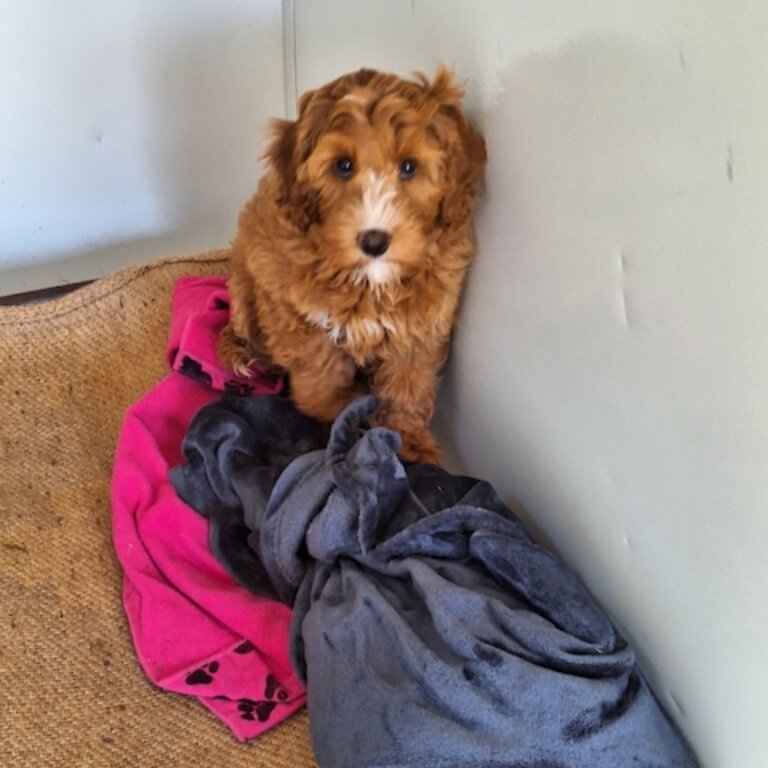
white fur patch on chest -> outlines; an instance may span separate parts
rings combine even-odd
[[[306,315],[306,319],[313,325],[327,332],[328,336],[334,344],[339,344],[343,335],[343,326],[332,322],[327,312],[319,311],[312,311]]]
[[[373,318],[369,317],[361,318],[352,317],[344,324],[334,323],[327,312],[319,311],[314,311],[306,315],[307,320],[315,326],[325,331],[332,342],[337,346],[358,348],[373,347],[383,342],[388,335],[394,335],[397,330],[395,324],[385,317]]]

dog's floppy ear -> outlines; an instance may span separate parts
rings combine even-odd
[[[280,182],[280,188],[278,201],[282,203],[287,202],[296,180],[296,169],[297,165],[295,156],[296,152],[297,122],[279,119],[273,119],[270,126],[274,139],[263,156],[276,171]]]
[[[303,176],[302,167],[313,151],[319,138],[328,125],[328,116],[334,104],[354,87],[366,85],[379,74],[371,69],[362,69],[354,73],[343,76],[319,89],[306,92],[301,98],[298,105],[298,119],[294,121],[275,119],[271,124],[273,139],[264,156],[276,172],[279,180],[278,201],[288,217],[297,226],[305,232],[311,224],[320,220],[317,193]]]
[[[450,152],[447,165],[447,175],[449,190],[443,201],[441,211],[442,223],[449,228],[457,228],[463,226],[473,213],[476,188],[484,173],[487,157],[484,139],[465,119],[459,110],[451,110],[449,113],[456,124],[458,133],[458,148]]]
[[[275,119],[270,123],[274,138],[263,156],[276,172],[279,180],[278,203],[285,208],[289,218],[300,228],[305,231],[318,217],[315,193],[303,182],[298,178],[299,166],[311,152],[311,137],[307,135],[305,121],[307,108],[315,93],[311,91],[303,95],[299,103],[299,118],[295,121]]]
[[[487,159],[485,140],[467,121],[461,109],[462,88],[454,84],[451,71],[440,67],[432,84],[428,85],[427,96],[437,102],[433,124],[444,151],[445,163],[446,193],[442,201],[439,217],[440,223],[445,228],[454,229],[463,226],[471,216],[474,207],[475,191],[484,171]]]

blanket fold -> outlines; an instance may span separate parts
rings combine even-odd
[[[246,378],[218,366],[215,347],[218,332],[228,319],[226,283],[224,277],[180,278],[176,284],[166,358],[171,371],[126,411],[115,452],[111,493],[114,548],[123,570],[123,604],[139,662],[151,681],[163,689],[192,696],[226,724],[239,741],[255,738],[304,707],[303,683],[294,674],[289,656],[290,610],[273,600],[262,599],[235,584],[210,549],[205,520],[180,501],[168,479],[169,468],[179,463],[181,441],[194,414],[208,403],[217,402],[223,392],[271,394],[281,391],[282,381],[254,367]],[[235,419],[228,424],[211,422],[204,425],[221,447],[220,460],[254,451],[254,441]],[[198,489],[212,488],[208,497],[200,496],[203,508],[241,510],[242,497],[229,488],[229,477],[210,475]],[[230,558],[241,541],[248,564],[259,565],[243,538],[249,529],[243,526],[219,529]],[[271,476],[279,474],[280,463],[273,454],[271,464],[262,470]],[[306,446],[300,440],[290,446],[301,452]],[[258,482],[248,482],[248,489],[261,487]],[[273,432],[275,424],[263,424]]]
[[[171,479],[182,499],[208,517],[218,556],[233,571],[247,574],[242,582],[259,594],[274,595],[293,607],[291,654],[297,673],[306,683],[313,745],[322,768],[443,767],[566,768],[691,768],[696,762],[651,693],[628,646],[577,579],[555,556],[541,547],[488,483],[425,465],[403,465],[398,458],[399,436],[384,428],[369,428],[368,417],[377,404],[370,396],[351,404],[336,422],[325,450],[304,442],[290,463],[288,445],[304,427],[285,401],[274,397],[242,398],[234,409],[229,399],[205,407],[193,418],[183,448],[187,462],[173,471]],[[237,462],[225,446],[237,443]]]

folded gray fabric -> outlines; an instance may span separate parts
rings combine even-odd
[[[403,466],[397,456],[399,437],[387,429],[368,427],[367,418],[377,402],[368,396],[350,405],[334,424],[327,447],[298,456],[284,470],[292,429],[303,430],[284,399],[264,397],[241,399],[236,420],[222,404],[209,405],[193,420],[182,450],[192,462],[171,472],[180,497],[209,518],[217,555],[225,564],[234,555],[235,572],[250,574],[243,583],[261,594],[274,595],[294,608],[292,651],[295,667],[306,683],[313,745],[321,768],[492,768],[688,768],[697,765],[689,750],[656,701],[636,666],[634,655],[573,574],[534,540],[489,484],[424,465]],[[233,439],[241,449],[255,433],[262,435],[257,453],[240,452],[235,463],[224,446]],[[241,535],[234,547],[215,532],[224,528]],[[285,428],[271,456],[270,430]],[[317,430],[305,446],[319,441]]]
[[[182,447],[187,463],[171,469],[170,478],[180,497],[202,515],[211,520],[209,542],[211,551],[236,581],[252,591],[274,599],[276,594],[258,556],[259,522],[273,486],[282,471],[296,458],[325,444],[327,435],[316,421],[299,413],[288,400],[281,397],[240,397],[228,394],[198,412],[191,423]]]

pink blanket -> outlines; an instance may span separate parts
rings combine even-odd
[[[168,481],[168,469],[182,461],[180,445],[194,412],[227,390],[245,394],[274,394],[282,389],[282,381],[258,369],[247,380],[219,367],[215,352],[216,335],[228,320],[228,300],[224,277],[181,278],[175,287],[170,334],[166,355],[172,371],[126,413],[116,451],[112,490],[114,547],[124,570],[124,605],[139,661],[150,679],[163,689],[194,696],[225,723],[240,740],[252,739],[301,708],[306,701],[303,687],[293,672],[288,658],[290,611],[285,606],[253,595],[234,583],[212,555],[208,546],[208,522],[180,501]]]

